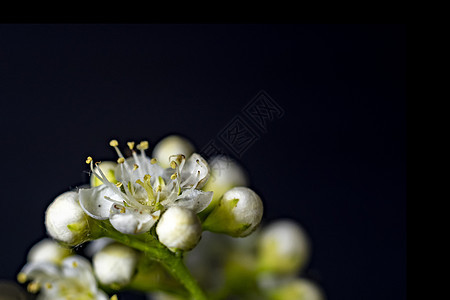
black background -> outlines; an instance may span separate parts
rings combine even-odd
[[[262,197],[265,204],[265,222],[285,216],[299,221],[310,235],[313,245],[313,257],[305,275],[318,281],[330,299],[406,299],[406,100],[405,96],[406,50],[406,27],[402,25],[39,25],[18,25],[0,24],[0,65],[1,215],[0,279],[13,279],[24,263],[29,246],[45,236],[44,211],[53,198],[68,189],[87,182],[85,159],[90,154],[97,160],[114,159],[115,155],[107,142],[113,137],[121,141],[147,139],[153,144],[168,133],[180,133],[192,139],[199,149],[215,138],[260,90],[265,90],[285,111],[283,117],[267,123],[267,130],[239,159],[250,173],[252,186]]]

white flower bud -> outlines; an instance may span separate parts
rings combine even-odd
[[[225,156],[217,156],[210,160],[209,165],[211,171],[211,175],[206,184],[203,188],[203,190],[208,191],[214,191],[212,202],[204,212],[203,214],[207,215],[217,204],[221,196],[227,191],[234,187],[241,186],[248,186],[248,180],[247,175],[244,169],[236,162],[230,158]]]
[[[117,163],[110,161],[104,161],[97,165],[96,166],[94,170],[95,170],[97,174],[101,173],[97,170],[99,169],[101,170],[108,180],[108,181],[112,183],[116,183],[117,181],[115,176],[115,172],[117,165]],[[97,177],[92,174],[90,178],[90,181],[91,187],[95,187],[100,185],[103,184]]]
[[[292,274],[298,272],[308,261],[310,254],[310,245],[309,240],[304,230],[295,222],[288,220],[279,220],[263,228],[260,235],[258,246],[258,257],[260,268],[263,271],[282,274]]]
[[[100,282],[105,285],[112,285],[123,286],[129,283],[135,273],[139,255],[136,251],[124,245],[117,243],[113,243],[108,245],[98,252],[93,257],[93,262],[94,272]]]
[[[193,153],[195,149],[193,145],[186,139],[180,136],[174,135],[170,135],[159,142],[155,147],[153,151],[153,157],[156,158],[160,165],[165,168],[168,168],[170,165],[169,157],[172,155],[182,154],[186,157],[188,157]]]
[[[72,250],[65,248],[60,245],[55,241],[50,239],[43,239],[32,247],[28,253],[27,260],[30,262],[51,262],[56,264],[60,264],[64,258],[72,254]]]
[[[224,194],[218,204],[207,218],[203,224],[203,228],[212,232],[223,233],[236,237],[244,237],[252,233],[257,227],[262,219],[263,211],[263,205],[259,196],[251,189],[244,187],[235,187]]]
[[[74,192],[66,192],[56,198],[47,209],[45,217],[45,224],[48,234],[55,239],[65,243],[70,246],[74,246],[86,241],[89,233],[89,228],[88,219],[78,201],[78,193]]]
[[[177,206],[170,207],[162,216],[156,228],[156,232],[158,235],[160,242],[172,250],[180,249],[181,250],[190,250],[196,246],[200,239],[202,231],[200,220],[194,212],[188,209]]]

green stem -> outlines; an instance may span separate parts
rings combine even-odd
[[[111,238],[121,243],[144,252],[150,259],[157,261],[176,279],[182,284],[191,295],[192,299],[199,300],[205,300],[207,299],[205,294],[196,281],[192,276],[182,260],[182,256],[176,254],[171,251],[150,234],[144,234],[132,236],[123,234],[117,231],[109,224],[105,222],[98,222],[101,224],[98,224],[102,229],[103,236]]]

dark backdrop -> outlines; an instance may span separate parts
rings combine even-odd
[[[396,25],[124,25],[0,25],[0,53],[1,211],[0,279],[13,279],[23,264],[29,247],[44,236],[43,212],[54,197],[72,187],[87,182],[85,156],[92,155],[97,159],[112,159],[116,157],[107,143],[112,136],[122,141],[147,138],[153,143],[168,133],[180,133],[191,138],[200,149],[211,140],[230,153],[219,138],[238,120],[242,130],[248,129],[257,138],[240,141],[253,143],[238,156],[250,173],[252,185],[265,201],[265,221],[286,216],[297,220],[305,227],[312,239],[314,253],[306,275],[318,280],[331,299],[405,299],[406,237],[405,155],[406,149],[405,98],[406,26]],[[273,114],[262,129],[257,127],[243,110],[262,89],[283,109],[284,114]]]

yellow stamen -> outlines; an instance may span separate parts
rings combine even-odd
[[[125,207],[122,207],[120,211],[120,213],[125,213],[126,211]]]
[[[142,141],[137,145],[137,149],[140,150],[147,150],[149,148],[149,144],[148,141]]]
[[[37,293],[39,291],[40,287],[40,285],[36,282],[32,282],[28,284],[27,288],[28,292],[33,293]]]
[[[90,164],[92,161],[93,160],[91,156],[88,156],[86,160],[86,164]]]
[[[74,262],[73,260],[72,265],[74,268],[78,267],[78,264],[75,260]]]
[[[117,162],[120,164],[124,163],[125,159],[122,157],[121,157],[117,159]]]
[[[117,182],[115,185],[120,188],[123,184],[122,182]]]
[[[173,180],[177,178],[177,173],[173,173],[175,174],[172,174],[170,178]]]
[[[27,280],[27,275],[24,273],[19,273],[17,276],[17,281],[20,283],[25,283]]]
[[[118,300],[118,296],[115,294],[112,296],[111,296],[110,300]]]
[[[118,141],[114,139],[110,141],[109,145],[112,147],[117,147],[118,145]]]
[[[134,171],[140,167],[136,164],[134,164],[133,171]]]
[[[170,167],[173,169],[175,169],[177,165],[175,161],[171,161],[170,163]]]
[[[152,158],[150,162],[152,163],[150,164],[154,164],[158,161],[157,160],[156,158]]]
[[[159,185],[156,190],[156,192],[161,192],[162,191],[162,187]]]
[[[46,285],[45,285],[47,289],[51,289],[53,287],[51,283],[46,283]]]
[[[130,150],[134,150],[133,149],[135,145],[135,142],[127,142],[127,144]]]

